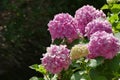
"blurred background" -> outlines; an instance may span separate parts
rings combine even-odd
[[[74,15],[76,10],[86,4],[92,5],[98,9],[100,9],[106,2],[106,0],[0,0],[0,80],[28,80],[33,76],[43,76],[39,73],[34,72],[36,71],[30,69],[29,66],[36,63],[39,64],[41,63],[40,58],[42,57],[42,53],[45,53],[46,47],[50,45],[51,41],[51,38],[49,33],[47,29],[47,24],[49,21],[49,20],[53,19],[54,15],[62,12],[65,13],[70,13],[73,17]]]

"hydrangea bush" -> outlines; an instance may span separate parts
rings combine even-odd
[[[42,78],[37,78],[37,80],[118,80],[120,77],[120,43],[119,39],[115,36],[116,34],[112,27],[113,25],[110,21],[109,17],[106,17],[105,13],[101,10],[99,10],[90,5],[85,5],[77,10],[74,17],[67,13],[60,13],[55,15],[53,19],[49,21],[48,25],[48,29],[51,35],[52,41],[52,43],[50,47],[48,47],[46,53],[43,54],[43,58],[39,59],[41,60],[41,64],[39,65],[35,64],[29,67],[33,69],[40,72],[45,76]],[[34,80],[35,76],[30,80]],[[58,41],[60,43],[55,43]]]

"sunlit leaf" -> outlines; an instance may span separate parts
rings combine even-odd
[[[43,74],[46,74],[46,68],[45,70],[44,66],[36,64],[29,66],[30,68],[35,70]]]
[[[115,23],[114,22],[119,20],[118,15],[119,14],[112,14],[110,18],[109,16],[109,20],[111,23]]]
[[[97,58],[95,59],[91,59],[88,64],[88,66],[94,68],[98,66],[104,62],[104,59],[102,58]]]
[[[120,12],[120,4],[113,4],[112,9],[111,7],[111,11],[114,13],[116,13]]]
[[[116,27],[116,28],[120,30],[120,23],[119,21]]]
[[[71,77],[71,80],[90,80],[90,78],[88,74],[87,75],[86,71],[77,71],[79,72],[75,72]]]
[[[101,7],[102,10],[107,9],[109,9],[109,7],[106,3],[105,5],[103,5],[102,9]]]
[[[45,80],[43,78],[39,78],[35,76],[29,79],[30,80]]]

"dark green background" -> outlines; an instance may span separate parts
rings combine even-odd
[[[47,24],[51,18],[52,20],[54,16],[54,15],[58,13],[64,12],[65,13],[67,12],[74,16],[74,14],[76,10],[84,5],[88,4],[92,5],[97,8],[101,8],[106,1],[104,0],[0,0],[0,80],[27,80],[31,77],[35,75],[39,76],[43,76],[41,74],[37,73],[33,70],[29,69],[28,65],[29,66],[36,63],[39,64],[40,62],[40,57],[42,57],[42,53],[45,53],[46,47],[50,45],[51,41],[50,35],[48,31],[47,30]]]

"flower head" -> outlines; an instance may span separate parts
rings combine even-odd
[[[88,50],[86,45],[82,45],[81,44],[77,45],[74,45],[76,46],[72,47],[70,54],[70,56],[72,60],[77,59],[81,57],[84,57],[88,55]]]
[[[113,34],[106,33],[105,31],[100,32],[98,31],[96,32],[90,37],[90,41],[88,45],[89,55],[88,53],[88,58],[91,58],[89,59],[93,58],[100,57],[100,56],[105,58],[106,59],[111,59],[116,55],[119,50],[120,52],[120,44],[118,39],[113,36]]]
[[[49,22],[48,25],[48,29],[50,32],[51,36],[53,40],[58,39],[64,39],[65,38],[70,41],[74,41],[73,40],[78,38],[78,34],[76,28],[76,23],[73,17],[67,13],[61,13],[56,15],[55,15],[54,19]]]
[[[106,15],[101,11],[97,10],[92,6],[87,5],[85,6],[84,6],[76,11],[75,15],[75,19],[77,22],[78,27],[79,31],[81,34],[82,35],[84,36],[85,32],[85,29],[86,25],[94,19],[99,18],[99,17],[106,18]]]
[[[59,46],[55,45],[51,45],[51,46],[47,48],[47,53],[43,55],[44,57],[40,60],[42,60],[42,64],[46,69],[48,71],[54,74],[61,72],[63,69],[67,69],[69,66],[71,61],[70,60],[69,53],[69,49],[67,49],[65,45],[61,45]]]
[[[96,19],[88,23],[86,27],[85,26],[85,30],[86,34],[85,34],[89,39],[90,37],[93,33],[94,33],[98,31],[104,31],[108,33],[112,33],[112,25],[106,20],[100,19]]]

